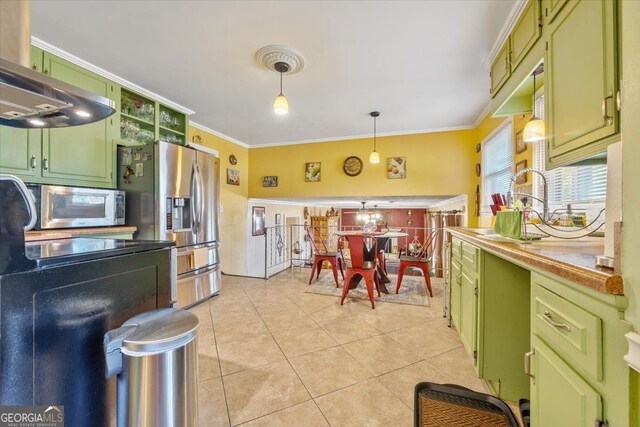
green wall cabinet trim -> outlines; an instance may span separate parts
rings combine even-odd
[[[455,327],[459,330],[460,328],[460,311],[461,277],[461,267],[460,262],[452,259],[451,265],[449,282],[451,287],[450,294],[450,312],[452,321]]]
[[[577,365],[585,372],[597,380],[602,380],[602,320],[598,317],[541,286],[533,283],[532,288],[533,307],[531,313],[531,320],[533,333],[537,334],[558,353],[571,362],[572,366]]]
[[[544,21],[545,25],[551,24],[564,5],[566,4],[568,0],[544,0],[542,7],[543,7],[543,11]]]
[[[496,57],[491,66],[490,76],[491,80],[491,94],[493,98],[509,78],[511,71],[509,64],[510,43],[508,38],[505,43],[505,44]]]
[[[510,48],[509,56],[511,71],[515,70],[540,37],[542,32],[541,28],[540,11],[540,0],[530,0],[521,15],[514,27],[510,35]]]
[[[532,359],[532,373],[534,377],[531,381],[531,426],[536,427],[559,426],[569,426],[592,427],[596,425],[596,420],[603,420],[603,405],[601,395],[595,390],[575,372],[541,340],[534,334],[532,338],[532,348],[534,352]]]
[[[548,50],[545,62],[546,85],[545,92],[545,116],[547,124],[547,162],[550,167],[560,166],[560,161],[552,161],[555,157],[577,150],[581,150],[593,143],[618,133],[619,121],[616,99],[618,89],[617,72],[616,10],[614,1],[609,0],[576,0],[568,3],[551,27],[548,37]]]

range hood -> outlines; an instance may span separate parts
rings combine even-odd
[[[0,125],[22,128],[57,128],[81,125],[103,120],[115,112],[115,103],[111,100],[76,87],[25,67],[30,55],[29,4],[27,0],[16,2],[1,2],[0,25],[0,85]],[[23,65],[15,63],[20,61]]]

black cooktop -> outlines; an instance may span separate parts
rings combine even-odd
[[[175,242],[167,241],[129,240],[76,237],[72,238],[27,242],[25,244],[27,258],[36,261],[37,267],[45,267],[111,257],[160,249],[174,246]]]

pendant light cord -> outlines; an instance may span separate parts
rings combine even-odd
[[[376,151],[376,125],[377,117],[374,117],[374,151]]]
[[[283,95],[282,86],[283,78],[282,74],[283,75],[282,71],[280,71],[280,95]],[[534,82],[535,80],[535,75],[534,77]]]

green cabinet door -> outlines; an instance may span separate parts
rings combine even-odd
[[[544,0],[543,6],[544,12],[544,21],[546,25],[550,24],[554,20],[558,13],[567,2],[569,0]]]
[[[460,317],[460,305],[461,283],[461,267],[459,261],[451,260],[450,281],[450,312],[453,323],[459,331],[460,323],[459,324]]]
[[[597,425],[596,421],[602,419],[602,400],[600,395],[566,363],[547,346],[534,334],[532,338],[532,348],[534,353],[532,357],[531,402],[531,426],[536,427],[590,427]]]
[[[510,74],[509,60],[510,44],[508,38],[504,46],[500,51],[492,64],[490,73],[491,81],[491,95],[494,97],[507,80]]]
[[[477,370],[477,289],[477,280],[474,276],[467,273],[463,267],[461,276],[460,297],[460,318],[458,331],[462,342],[468,354],[473,357],[473,363]]]
[[[31,66],[32,70],[40,72],[42,72],[43,60],[43,51],[37,47],[31,46],[31,50],[30,54],[31,60]]]
[[[548,128],[547,166],[551,168],[597,154],[605,150],[607,141],[602,140],[618,133],[618,113],[616,108],[617,78],[615,16],[615,3],[610,0],[580,0],[568,3],[549,32],[547,59],[545,65],[547,101],[545,114]]]
[[[41,158],[41,146],[42,130],[36,129],[21,129],[4,126],[0,126],[0,173],[17,175],[23,179],[40,176]]]
[[[90,124],[75,127],[47,130],[43,131],[42,157],[43,167],[43,178],[68,181],[76,185],[83,185],[101,187],[113,187],[112,174],[114,157],[112,139],[113,117],[104,120]],[[55,56],[45,52],[43,70],[56,78],[105,97],[110,97],[114,94],[111,82],[93,73]]]
[[[512,73],[522,61],[541,35],[540,6],[539,0],[529,0],[519,19],[515,25],[510,35],[510,40],[511,48],[509,57],[511,64]]]

